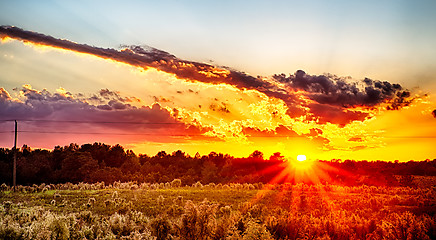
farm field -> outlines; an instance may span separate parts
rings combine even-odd
[[[167,183],[154,184],[129,182],[106,185],[102,183],[94,183],[18,186],[15,192],[5,185],[1,186],[0,201],[0,239],[436,239],[436,190],[435,186],[395,187],[353,186],[292,184],[213,184],[204,185],[198,182],[190,186],[181,186],[181,180],[175,180]]]

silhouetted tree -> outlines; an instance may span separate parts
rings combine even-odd
[[[218,173],[218,169],[215,164],[211,161],[208,161],[204,162],[201,173],[202,177],[202,181],[205,183],[216,182],[217,178],[220,177],[216,174]]]
[[[180,150],[174,152],[170,155],[162,151],[153,156],[141,155],[137,156],[133,151],[124,149],[121,145],[112,146],[100,143],[80,145],[72,144],[63,147],[57,146],[51,151],[31,148],[25,145],[18,151],[18,160],[17,179],[19,184],[71,182],[88,181],[88,182],[103,181],[110,183],[115,181],[162,182],[169,182],[176,178],[181,179],[183,185],[190,185],[198,181],[205,183],[213,182],[217,183],[240,182],[269,182],[284,170],[286,158],[277,152],[270,156],[266,161],[262,152],[256,150],[246,158],[235,158],[226,154],[212,152],[207,155],[192,157]],[[400,184],[404,186],[415,186],[413,175],[436,176],[436,159],[432,160],[400,162],[369,161],[337,160],[328,161],[319,161],[323,166],[324,175],[328,175],[329,181],[346,185],[366,184],[379,186]],[[0,181],[10,184],[12,179],[12,170],[13,150],[0,148]],[[398,175],[401,176],[398,184]]]
[[[123,147],[118,144],[114,146],[113,146],[109,149],[107,157],[104,161],[106,165],[106,166],[113,167],[119,167],[125,162],[127,158],[127,154],[125,152]]]
[[[60,178],[65,181],[69,181],[73,183],[83,181],[88,178],[91,174],[98,169],[98,164],[97,160],[93,159],[90,153],[86,152],[73,152],[64,159],[62,163],[62,168],[60,172]]]

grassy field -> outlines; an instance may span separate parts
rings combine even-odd
[[[410,188],[406,187],[370,187],[366,186],[350,187],[331,185],[319,185],[291,184],[273,185],[255,184],[203,185],[199,183],[189,186],[181,187],[177,181],[164,184],[117,183],[108,186],[103,184],[72,184],[21,186],[14,191],[3,185],[0,195],[0,239],[436,239],[436,233],[436,190],[434,186]]]

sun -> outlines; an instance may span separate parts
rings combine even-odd
[[[307,159],[306,155],[298,155],[296,159],[296,162],[295,160],[291,162],[295,171],[297,175],[300,174],[306,174],[310,171],[312,170],[313,161],[309,159]]]

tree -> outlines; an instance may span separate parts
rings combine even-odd
[[[111,184],[116,181],[120,181],[123,175],[120,169],[118,168],[104,167],[106,168],[96,170],[96,171],[91,174],[89,179],[93,182],[99,182],[103,181],[107,184]]]
[[[109,156],[109,150],[112,148],[110,147],[112,146],[101,143],[94,142],[96,143],[92,144],[86,144],[82,145],[80,150],[82,151],[91,153],[91,156],[98,161],[99,165],[103,167],[105,166],[105,158],[106,160]]]
[[[139,171],[141,167],[140,162],[139,164],[139,159],[133,152],[129,150],[127,153],[127,159],[123,164],[121,167],[122,172],[125,173],[129,173],[131,174]]]
[[[116,167],[118,168],[124,163],[127,158],[127,154],[125,152],[123,147],[118,144],[116,145],[111,147],[109,150],[107,158],[104,160],[106,164],[106,166],[112,167]]]
[[[218,169],[214,163],[210,161],[205,161],[207,162],[204,162],[201,173],[203,182],[205,183],[216,182],[217,178]]]
[[[262,161],[264,160],[264,156],[263,153],[257,150],[254,151],[254,152],[249,155],[249,158],[255,161]]]
[[[98,169],[98,164],[97,160],[93,159],[90,153],[86,152],[75,152],[69,154],[62,163],[61,175],[61,179],[65,181],[78,182],[86,180],[84,179],[89,179],[91,174]]]
[[[280,154],[282,153],[278,152],[276,152],[272,154],[269,159],[271,161],[282,161],[282,163],[285,159],[285,157]]]

